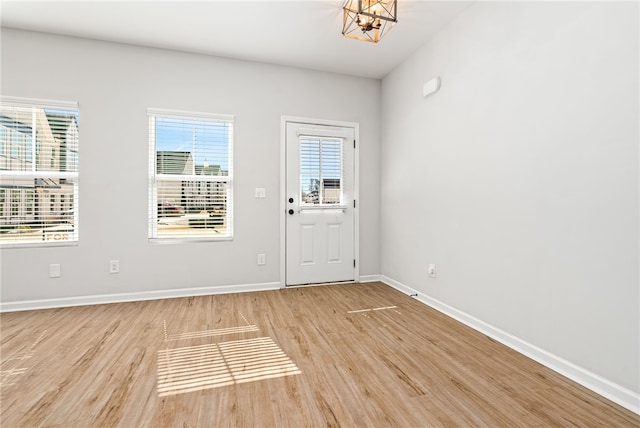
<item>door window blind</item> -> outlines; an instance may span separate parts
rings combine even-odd
[[[299,140],[300,148],[300,173],[301,205],[327,205],[340,204],[342,200],[342,148],[343,140],[301,136]]]
[[[233,116],[176,112],[171,112],[149,109],[150,172],[149,221],[149,238],[154,239],[230,239],[233,235],[232,212],[232,178]]]
[[[4,98],[0,101],[0,247],[19,244],[44,245],[78,241],[78,188],[79,154],[79,113],[77,103],[71,103]]]

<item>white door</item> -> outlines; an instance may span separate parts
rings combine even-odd
[[[355,280],[354,239],[354,129],[348,127],[324,126],[287,122],[286,131],[286,285],[314,284]]]

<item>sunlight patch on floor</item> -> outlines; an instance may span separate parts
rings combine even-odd
[[[16,368],[4,371],[0,371],[0,388],[10,386],[16,383],[18,379],[18,377],[27,371],[27,368]]]
[[[13,385],[18,381],[19,377],[27,371],[29,367],[20,367],[29,359],[33,356],[35,347],[41,342],[45,335],[47,330],[44,330],[30,346],[27,350],[12,357],[0,359],[0,386],[0,390],[1,388]],[[14,366],[9,368],[6,366],[10,366]]]
[[[190,339],[199,338],[220,336],[224,335],[233,334],[245,333],[250,332],[254,332],[258,331],[258,327],[255,325],[247,325],[247,326],[219,329],[209,330],[190,332],[178,334],[172,334],[167,336],[167,341],[173,341]]]
[[[394,305],[395,306],[386,306],[374,308],[370,308],[364,309],[355,310],[347,311],[347,313],[359,313],[384,310],[394,309],[398,307]]]
[[[158,354],[158,396],[164,396],[178,394],[219,387],[232,384],[300,374],[300,370],[270,337],[261,337],[227,342],[160,350]]]

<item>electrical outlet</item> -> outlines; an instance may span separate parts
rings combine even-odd
[[[112,274],[119,273],[119,260],[110,260],[109,263],[109,273]]]
[[[431,278],[436,278],[437,274],[436,269],[436,265],[434,264],[429,264],[428,269],[428,273]]]
[[[266,263],[266,254],[265,254],[262,253],[257,255],[257,264],[260,265],[265,265]]]
[[[61,277],[61,265],[59,264],[50,264],[50,277],[52,278],[56,278]]]
[[[255,198],[266,198],[266,189],[264,188],[255,188]]]

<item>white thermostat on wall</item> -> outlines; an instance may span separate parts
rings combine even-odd
[[[423,97],[426,97],[436,92],[440,89],[441,84],[441,80],[439,76],[430,80],[423,85]]]

